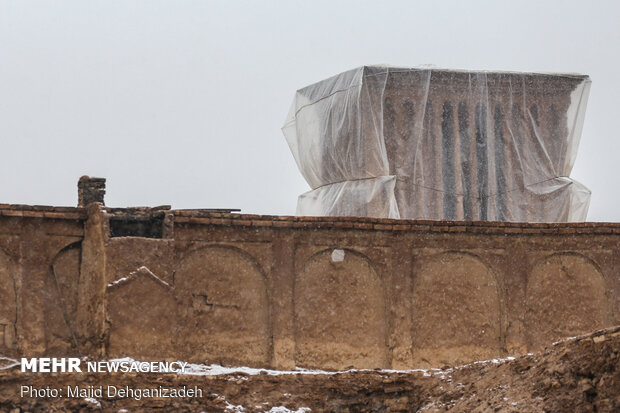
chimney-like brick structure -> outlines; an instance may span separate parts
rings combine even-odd
[[[94,202],[104,204],[105,187],[106,179],[86,176],[82,176],[78,182],[78,207],[84,207]]]

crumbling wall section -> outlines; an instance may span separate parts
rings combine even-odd
[[[0,351],[4,354],[43,354],[50,352],[65,354],[78,354],[75,337],[76,280],[79,285],[79,263],[84,232],[85,211],[77,208],[13,205],[0,205],[0,301],[0,329],[4,331],[4,345],[0,342]]]

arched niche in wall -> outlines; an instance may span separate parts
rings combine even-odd
[[[573,336],[609,326],[611,320],[605,280],[594,262],[581,254],[571,253],[558,253],[541,260],[532,270],[529,275],[526,291],[526,332],[528,340],[528,349],[532,351],[540,349],[563,337]]]
[[[264,366],[271,361],[271,336],[269,304],[265,277],[258,263],[247,253],[237,248],[228,246],[207,246],[194,251],[184,258],[175,272],[174,283],[175,293],[179,302],[179,333],[176,346],[189,360],[235,365]]]
[[[350,250],[328,249],[313,255],[303,266],[295,280],[294,295],[295,321],[296,365],[306,367],[318,367],[330,369],[341,369],[353,366],[359,368],[385,368],[390,366],[386,338],[387,334],[386,307],[383,282],[366,256]]]
[[[447,252],[435,256],[426,261],[415,275],[413,286],[413,339],[414,365],[421,367],[433,367],[459,364],[501,356],[501,337],[500,322],[501,318],[499,289],[498,284],[491,270],[476,256],[460,252]]]
[[[51,351],[65,351],[75,346],[72,331],[75,331],[79,280],[80,276],[81,242],[77,242],[64,247],[52,260],[50,276],[46,280],[46,295],[44,316],[45,322],[45,330],[46,350]]]
[[[16,344],[15,339],[15,329],[17,309],[15,283],[11,273],[13,270],[13,262],[7,254],[0,250],[0,350],[5,349],[10,349],[14,348]]]

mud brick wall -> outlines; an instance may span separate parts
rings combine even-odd
[[[96,357],[130,356],[139,359],[180,359],[201,362],[285,368],[297,366],[336,369],[351,367],[407,368],[437,366],[534,351],[555,340],[620,323],[620,223],[533,224],[486,222],[417,221],[358,218],[267,216],[175,210],[168,207],[116,209],[94,203],[85,208],[61,208],[0,204],[0,355],[88,355]]]

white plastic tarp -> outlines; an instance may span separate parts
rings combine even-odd
[[[383,66],[364,66],[335,76],[297,91],[283,131],[300,170],[312,189],[299,197],[297,215],[369,216],[378,217],[444,220],[483,220],[549,222],[584,221],[587,213],[591,191],[569,177],[577,152],[590,84],[589,77],[582,75],[493,72],[471,72],[421,68],[399,68]]]

